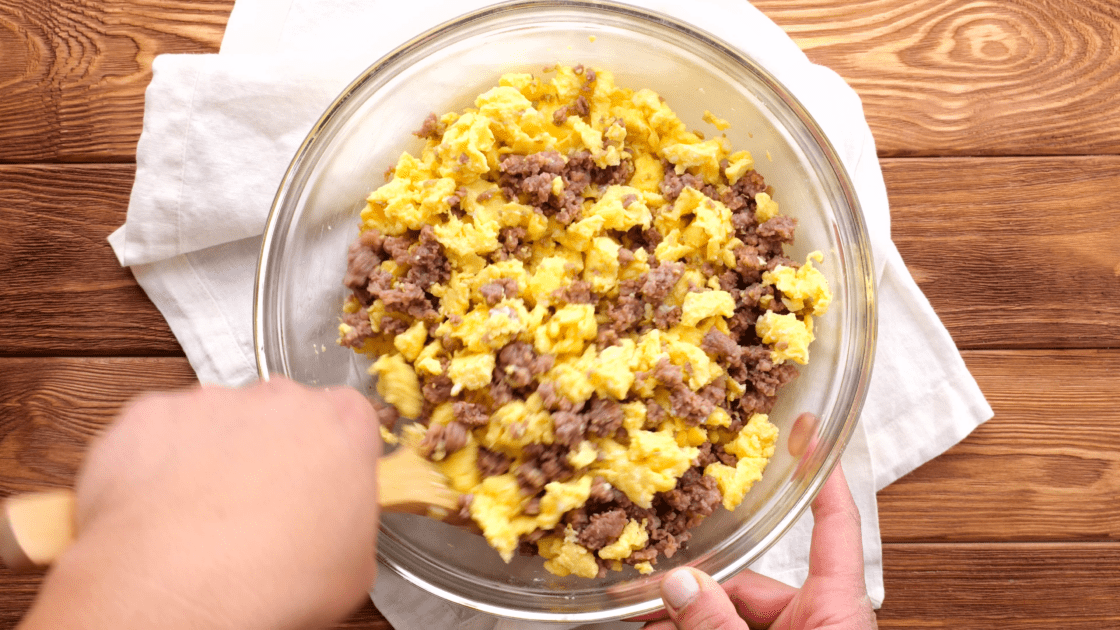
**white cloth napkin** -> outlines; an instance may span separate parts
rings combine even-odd
[[[143,133],[137,149],[137,173],[126,222],[109,240],[122,265],[131,266],[139,283],[165,316],[201,381],[240,386],[256,378],[251,329],[252,290],[261,234],[277,186],[297,147],[321,112],[354,77],[378,57],[422,31],[461,14],[491,4],[493,0],[413,0],[407,3],[361,0],[237,0],[219,55],[163,55],[154,60],[154,77],[147,91]],[[867,588],[877,608],[883,600],[882,557],[875,493],[959,441],[993,414],[943,326],[911,277],[890,238],[889,207],[874,144],[857,95],[831,70],[812,64],[780,28],[744,0],[633,0],[629,3],[657,10],[691,23],[748,53],[784,83],[817,119],[837,149],[857,189],[869,229],[875,262],[880,314],[875,369],[861,421],[842,460],[862,518]],[[372,597],[381,611],[399,629],[430,626],[472,628],[522,627],[433,598],[384,569]],[[752,569],[798,586],[806,576],[812,517],[808,513]]]

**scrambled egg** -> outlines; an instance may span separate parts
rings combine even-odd
[[[790,311],[796,313],[804,311],[811,315],[821,315],[826,313],[831,301],[831,294],[823,274],[813,266],[813,261],[822,262],[823,256],[819,251],[809,254],[804,265],[796,270],[779,264],[774,270],[763,273],[763,285],[774,285],[782,294],[782,301]]]
[[[766,414],[754,414],[733,440],[725,446],[725,450],[739,457],[736,467],[732,467],[719,463],[710,464],[705,469],[705,474],[714,478],[723,496],[723,506],[730,511],[736,508],[752,485],[762,477],[762,473],[768,461],[773,454],[778,435],[777,427],[770,423]]]
[[[556,360],[542,380],[553,384],[558,394],[579,405],[595,395],[624,402],[625,422],[619,435],[584,439],[567,457],[576,474],[568,482],[549,482],[532,512],[513,472],[481,478],[476,463],[480,446],[509,456],[516,466],[528,444],[551,444],[555,439],[552,418],[537,393],[494,410],[488,424],[472,432],[466,446],[438,462],[456,490],[473,497],[468,510],[490,544],[509,562],[522,536],[540,529],[551,531],[536,543],[547,570],[559,576],[595,577],[601,569],[595,553],[580,545],[570,525],[558,532],[563,514],[587,503],[595,477],[603,478],[640,507],[650,507],[655,494],[674,489],[681,475],[696,463],[702,443],[719,440],[739,459],[735,467],[713,462],[703,472],[716,481],[727,510],[738,506],[773,454],[778,431],[765,415],[755,414],[735,436],[726,434],[732,418],[718,406],[700,426],[689,426],[677,417],[650,428],[644,403],[625,401],[666,396],[653,379],[640,377],[664,359],[682,368],[693,391],[717,380],[724,370],[700,348],[705,333],[713,327],[724,332],[737,307],[733,296],[698,270],[706,263],[734,267],[739,247],[728,207],[687,186],[671,205],[660,192],[665,163],[679,174],[691,171],[713,185],[723,177],[732,184],[754,168],[747,151],[732,152],[725,136],[707,139],[689,130],[657,93],[616,87],[612,73],[600,70],[589,94],[578,70],[559,66],[551,81],[516,73],[502,76],[498,86],[478,96],[472,109],[439,117],[443,136],[430,138],[419,156],[403,153],[392,170],[392,179],[369,195],[361,227],[394,237],[429,226],[451,263],[450,279],[425,289],[439,299],[439,323],[432,331],[419,319],[389,344],[368,342],[362,350],[381,355],[371,368],[380,395],[407,417],[418,417],[424,404],[419,376],[447,375],[453,384],[452,395],[470,395],[491,385],[498,351],[509,342],[521,340]],[[502,156],[547,151],[567,154],[584,149],[599,167],[631,160],[635,172],[626,185],[611,185],[585,199],[581,217],[567,227],[516,201],[509,201],[484,174],[497,172]],[[601,349],[595,342],[600,328],[594,305],[559,302],[556,294],[580,279],[599,294],[616,295],[621,282],[649,272],[652,256],[662,263],[683,261],[689,268],[664,303],[681,309],[680,323],[667,330],[653,329]],[[779,266],[763,275],[764,284],[777,288],[789,314],[764,313],[757,322],[758,337],[773,347],[773,361],[807,362],[813,318],[826,312],[831,298],[824,276],[811,263],[823,258],[816,252],[798,269]],[[598,558],[621,568],[621,561],[650,542],[645,523],[630,520],[617,540],[598,550]],[[504,228],[522,229],[532,248],[529,259],[488,262],[485,257],[499,249]],[[623,260],[617,234],[653,226],[665,237],[651,255],[640,249]],[[482,298],[482,287],[497,280],[514,282],[518,293],[492,305]],[[764,191],[756,195],[755,218],[761,223],[778,215],[778,204]],[[559,110],[586,97],[590,123]],[[367,310],[376,333],[386,307],[379,298]],[[447,424],[453,418],[449,402],[433,410],[431,422]],[[721,131],[731,124],[706,111],[704,119]],[[558,176],[549,183],[552,196],[562,194],[564,183]],[[741,386],[726,378],[731,400],[744,393]],[[389,260],[381,268],[397,277],[403,272]],[[459,197],[460,212],[451,212],[448,198]],[[439,338],[455,340],[459,348],[448,351]],[[642,574],[654,570],[648,561],[635,564]],[[362,308],[351,299],[345,309],[351,314]]]
[[[599,557],[610,560],[619,560],[629,557],[632,553],[645,547],[648,542],[648,534],[645,523],[630,520],[625,526],[617,541],[601,548],[598,552]]]
[[[709,111],[705,110],[702,120],[716,127],[718,131],[723,131],[731,127],[731,123],[724,119],[718,117]]]
[[[593,578],[598,575],[599,568],[593,553],[577,543],[577,535],[569,525],[565,530],[564,537],[548,536],[538,541],[538,550],[540,555],[546,559],[544,566],[550,572],[558,576],[563,577],[574,574],[581,577]]]
[[[763,285],[774,285],[781,292],[783,303],[791,313],[779,314],[769,311],[760,318],[756,325],[757,333],[764,343],[774,344],[775,348],[770,355],[776,364],[789,360],[805,365],[809,359],[809,345],[814,340],[812,316],[824,314],[831,302],[831,295],[825,278],[821,272],[813,267],[812,261],[822,262],[823,256],[819,251],[809,254],[804,265],[795,270],[780,264],[774,270],[763,273]]]
[[[623,491],[639,507],[650,508],[654,493],[672,490],[676,485],[677,479],[688,469],[699,454],[698,448],[679,445],[672,431],[667,430],[654,432],[638,430],[629,432],[629,447],[609,439],[603,439],[600,445],[602,460],[591,468],[618,489]]]
[[[401,414],[407,417],[414,417],[420,413],[422,404],[422,395],[420,391],[419,382],[415,372],[400,354],[381,356],[370,368],[371,373],[377,375],[377,391],[386,402],[395,406]]]
[[[544,497],[540,500],[539,513],[535,517],[522,513],[528,498],[522,496],[515,474],[509,473],[487,478],[474,487],[470,513],[472,518],[481,528],[487,540],[500,554],[506,562],[510,561],[517,547],[520,536],[530,533],[538,529],[551,529],[557,525],[565,512],[584,505],[590,494],[592,477],[586,475],[569,482],[552,482],[546,485]]]

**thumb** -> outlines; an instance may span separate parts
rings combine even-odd
[[[721,586],[712,578],[700,571],[689,568],[681,568],[673,571],[660,583],[661,594],[671,617],[680,630],[748,630],[746,622],[739,617],[734,606]]]

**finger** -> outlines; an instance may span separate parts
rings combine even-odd
[[[367,398],[352,388],[346,387],[340,387],[323,391],[334,405],[340,417],[348,427],[363,434],[377,433],[379,424],[377,414]]]
[[[661,583],[661,594],[672,618],[680,630],[749,630],[746,622],[739,617],[732,603],[720,585],[713,579],[702,572],[689,568],[680,568],[671,572]]]
[[[642,630],[677,630],[677,627],[672,620],[665,619],[665,620],[656,621],[649,623],[642,627]]]
[[[863,558],[859,512],[846,482],[841,466],[838,465],[824,485],[812,505],[814,524],[811,544],[809,572],[811,576],[854,579],[863,585]]]
[[[93,440],[86,452],[75,485],[77,497],[77,514],[79,529],[85,529],[104,512],[110,510],[114,498],[120,495],[118,491],[144,475],[138,472],[170,460],[169,451],[174,449],[176,441],[167,439],[169,432],[165,430],[143,430],[154,425],[166,424],[167,420],[174,417],[174,409],[190,403],[192,392],[146,393],[135,398],[126,404],[106,431]],[[153,434],[160,435],[163,439],[156,439]]]
[[[282,392],[291,392],[306,391],[308,388],[301,384],[286,377],[278,375],[274,375],[267,380],[262,380],[252,384],[249,389],[258,389],[263,391]]]
[[[723,584],[723,588],[735,607],[737,613],[752,627],[767,627],[773,623],[797,593],[798,589],[749,570],[745,570]]]

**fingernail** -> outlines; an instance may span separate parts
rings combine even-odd
[[[664,598],[667,604],[675,610],[679,610],[688,604],[699,592],[699,584],[691,572],[685,569],[679,569],[670,573],[664,580],[661,587]]]

